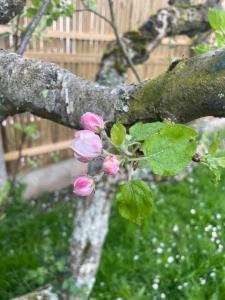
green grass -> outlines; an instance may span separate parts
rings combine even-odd
[[[158,300],[163,299],[178,300],[221,300],[225,299],[225,173],[217,187],[211,181],[211,175],[205,168],[198,168],[183,181],[179,183],[160,183],[153,186],[155,197],[154,211],[149,220],[142,228],[128,222],[120,217],[114,208],[110,220],[110,228],[105,245],[96,283],[91,298],[93,300]],[[74,208],[74,200],[66,191],[59,196],[60,201],[55,202],[52,195],[48,195],[31,204],[17,203],[8,205],[1,215],[0,228],[0,300],[7,300],[17,295],[25,293],[50,282],[58,282],[61,276],[66,276],[62,270],[68,253],[69,239],[72,228],[72,219]]]
[[[216,300],[225,300],[225,252],[220,245],[225,245],[225,175],[217,187],[211,182],[211,175],[207,170],[199,168],[181,183],[161,183],[154,187],[155,193],[155,210],[148,223],[142,229],[120,218],[115,210],[113,211],[110,224],[110,229],[105,246],[96,285],[92,294],[93,299],[110,300],[122,299],[127,300],[154,300],[162,299],[179,300],[183,299],[198,300],[209,299]],[[211,240],[213,229],[217,238]]]
[[[73,203],[68,196],[61,193],[60,197],[55,194],[55,196],[46,194],[35,202],[33,201],[29,203],[17,202],[7,206],[1,216],[0,229],[0,300],[7,300],[17,295],[21,295],[30,291],[32,291],[49,282],[54,281],[60,270],[59,262],[63,263],[66,259],[68,252],[69,243],[68,241],[72,231],[73,207]]]

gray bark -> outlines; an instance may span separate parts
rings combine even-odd
[[[79,119],[82,113],[92,110],[112,120],[115,118],[116,105],[118,96],[118,91],[113,92],[112,89],[103,87],[93,82],[86,81],[54,64],[37,61],[27,60],[20,56],[0,49],[0,121],[8,116],[27,111],[48,119],[64,124],[71,127],[79,128]]]
[[[70,264],[73,277],[75,278],[76,284],[81,294],[70,298],[74,300],[79,300],[88,299],[94,285],[96,273],[97,272],[104,242],[108,230],[108,226],[111,204],[111,198],[106,190],[98,188],[94,196],[90,198],[77,200],[77,209],[74,220],[74,230],[72,235],[72,239],[70,257]]]
[[[137,121],[154,121],[170,118],[178,122],[187,122],[200,117],[211,115],[221,117],[225,117],[225,85],[224,81],[225,71],[224,61],[225,57],[225,49],[220,49],[204,55],[183,60],[172,65],[167,72],[152,80],[148,80],[136,85],[125,85],[115,88],[104,87],[92,82],[84,80],[69,72],[60,68],[56,65],[50,63],[27,60],[15,54],[0,50],[0,121],[8,116],[26,111],[71,127],[80,128],[79,120],[81,115],[88,110],[103,116],[105,120],[112,122],[120,120],[125,124],[130,125]]]
[[[0,0],[0,24],[5,24],[7,23],[13,18],[17,15],[21,13],[26,3],[26,0]]]
[[[50,4],[51,0],[44,0],[42,5],[41,5],[39,10],[31,22],[28,26],[25,33],[22,37],[21,42],[19,46],[15,52],[22,55],[25,51],[28,44],[32,35],[40,22],[40,21],[42,17],[46,12],[49,4]]]
[[[55,294],[51,292],[51,287],[47,288],[46,288],[42,290],[41,290],[31,293],[28,294],[17,298],[11,299],[14,300],[58,300],[58,296]]]

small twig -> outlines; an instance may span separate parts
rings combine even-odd
[[[113,26],[112,22],[106,17],[103,15],[102,15],[96,11],[87,7],[86,4],[83,3],[83,2],[82,0],[83,5],[85,8],[86,9],[76,9],[75,11],[76,13],[79,12],[77,13],[82,12],[90,12],[96,15],[100,18],[102,19],[109,24],[111,25],[109,26]]]
[[[195,44],[198,44],[206,42],[208,38],[213,32],[212,28],[210,31],[209,29],[209,31],[202,34],[196,39]]]
[[[116,24],[115,16],[113,6],[113,0],[108,0],[110,11],[112,26],[112,28],[116,37],[117,42],[119,46],[126,61],[130,67],[138,82],[142,82],[141,81],[140,77],[131,59],[124,46],[123,42],[122,42],[120,37],[119,34]]]
[[[17,49],[16,53],[21,55],[23,54],[30,39],[33,33],[40,22],[41,19],[43,15],[46,11],[51,1],[52,0],[44,0],[39,10],[34,18],[28,26],[26,31],[22,38],[21,42],[18,48]]]
[[[125,59],[127,63],[130,67],[134,74],[138,82],[142,82],[141,81],[140,77],[132,61],[129,56],[119,35],[119,33],[116,25],[115,16],[113,8],[113,2],[112,0],[108,0],[109,2],[109,6],[110,10],[111,20],[106,17],[98,12],[88,7],[88,6],[85,2],[85,0],[81,0],[82,3],[85,9],[79,9],[75,11],[78,12],[91,12],[107,22],[112,28],[116,38],[118,44]]]

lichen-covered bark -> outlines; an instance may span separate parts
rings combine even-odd
[[[218,6],[220,0],[171,0],[170,4],[174,5],[160,10],[154,15],[149,17],[149,19],[136,31],[129,32],[125,33],[122,40],[133,63],[136,64],[140,64],[147,60],[151,52],[159,43],[164,36],[172,36],[180,34],[184,34],[191,37],[198,33],[204,32],[210,29],[207,16],[209,6],[210,7]],[[100,84],[111,86],[115,86],[124,82],[127,77],[128,64],[115,40],[108,45],[108,46],[103,56],[100,68],[96,78]]]
[[[0,24],[5,24],[7,23],[13,18],[17,15],[21,13],[26,3],[26,0],[0,0]]]
[[[111,89],[100,86],[96,83],[84,80],[65,70],[53,64],[37,61],[27,60],[20,56],[0,49],[0,120],[10,115],[27,111],[48,119],[64,124],[71,127],[78,128],[80,115],[90,110],[103,115],[110,120],[115,119],[115,108],[118,96],[118,92]]]
[[[74,231],[73,231],[70,255],[70,263],[72,274],[76,281],[76,286],[81,292],[70,298],[74,300],[80,300],[87,299],[92,289],[95,282],[95,278],[98,268],[104,242],[108,229],[109,216],[111,205],[111,200],[108,196],[108,193],[102,188],[98,188],[94,196],[88,199],[77,199],[77,208],[74,220]]]
[[[225,49],[220,49],[205,55],[183,60],[174,65],[165,73],[153,80],[148,80],[136,85],[125,85],[115,88],[104,87],[90,81],[86,81],[55,65],[50,63],[27,60],[15,54],[0,50],[0,121],[10,115],[27,111],[70,127],[79,128],[79,121],[81,114],[87,111],[92,111],[101,115],[107,120],[114,122],[119,119],[129,126],[139,120],[154,121],[169,118],[181,122],[186,122],[201,117],[209,115],[220,117],[225,116]]]

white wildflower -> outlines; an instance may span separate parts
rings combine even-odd
[[[152,288],[155,290],[157,290],[159,286],[157,285],[159,284],[156,283],[152,284]]]
[[[167,260],[168,263],[170,264],[174,262],[174,257],[173,256],[169,256]]]

